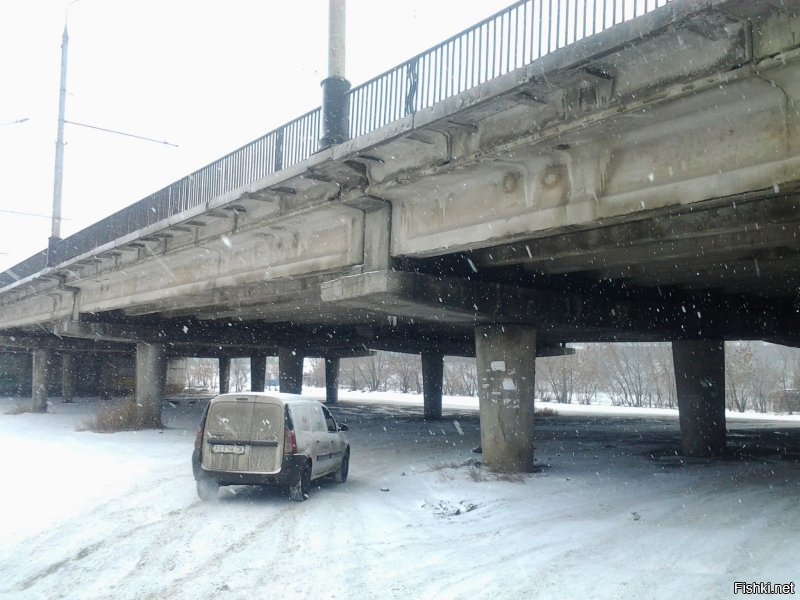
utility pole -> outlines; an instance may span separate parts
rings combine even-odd
[[[320,150],[343,142],[349,138],[349,91],[352,84],[345,78],[346,0],[329,0],[329,39],[328,62],[328,77],[322,81],[323,94],[322,115],[323,135],[320,141]]]

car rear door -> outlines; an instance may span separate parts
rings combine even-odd
[[[253,405],[253,410],[251,422],[249,448],[249,470],[254,473],[276,473],[281,469],[282,454],[280,444],[285,419],[283,405],[275,400],[268,398],[257,398]]]
[[[204,435],[203,467],[208,470],[217,471],[245,472],[249,470],[249,458],[246,444],[249,440],[254,407],[254,403],[246,396],[215,401],[209,408]]]

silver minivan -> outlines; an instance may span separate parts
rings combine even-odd
[[[346,425],[338,425],[328,409],[318,401],[290,394],[246,392],[219,395],[209,402],[198,429],[192,461],[198,496],[204,500],[215,499],[220,485],[276,485],[288,487],[290,499],[302,502],[309,493],[311,481],[329,475],[339,482],[346,481],[349,467],[350,447],[345,435]]]

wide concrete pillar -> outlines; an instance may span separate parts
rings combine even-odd
[[[222,356],[218,358],[219,366],[219,393],[224,394],[230,392],[230,380],[231,358],[226,356]]]
[[[165,344],[151,344],[139,342],[136,347],[136,402],[142,412],[144,424],[158,428],[162,425],[161,416],[161,411],[167,371],[167,358]]]
[[[73,403],[76,386],[76,363],[74,354],[68,353],[63,353],[62,358],[61,387],[61,395],[63,403]]]
[[[428,420],[439,420],[442,416],[443,363],[444,356],[440,353],[430,352],[422,352],[421,357],[423,384],[424,418]]]
[[[529,472],[533,470],[534,439],[533,434],[535,377],[536,330],[530,326],[515,324],[511,325],[484,325],[476,327],[475,333],[480,413],[481,445],[484,462],[491,470],[507,472]]]
[[[340,359],[337,357],[325,357],[325,371],[326,393],[326,404],[336,404],[338,401],[338,391],[339,373]]]
[[[673,354],[683,454],[690,456],[717,456],[725,453],[726,441],[725,400],[725,370],[724,343],[720,340],[682,340],[672,342]]]
[[[266,376],[266,354],[260,353],[255,353],[250,356],[250,390],[256,392],[262,392],[265,390]]]
[[[279,389],[281,393],[300,394],[302,390],[303,370],[303,364],[304,356],[293,349],[279,348]]]
[[[33,351],[32,370],[32,411],[42,413],[47,412],[47,400],[48,386],[52,356],[52,352],[48,349],[37,349]]]

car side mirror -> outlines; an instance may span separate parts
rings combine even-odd
[[[345,432],[349,430],[349,428],[347,424],[341,423],[343,424],[339,424],[338,427],[339,431],[341,431]]]

